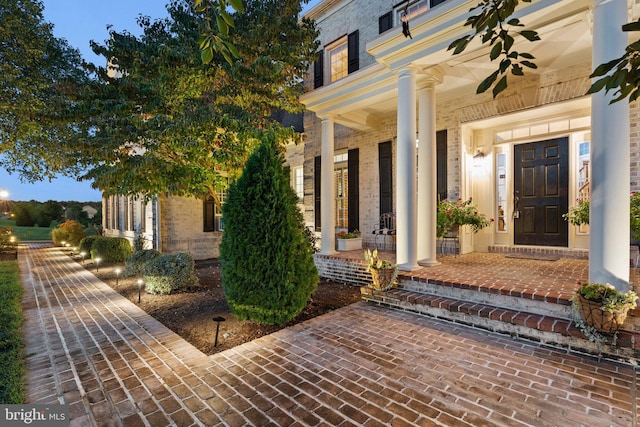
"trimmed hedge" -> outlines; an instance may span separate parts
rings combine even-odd
[[[90,253],[92,259],[99,257],[104,262],[125,262],[132,254],[132,248],[130,243],[126,238],[118,237],[111,237],[99,236],[93,243]]]
[[[124,277],[139,276],[143,275],[147,263],[160,255],[159,251],[152,249],[147,250],[140,250],[133,253],[127,260],[125,264],[124,274],[123,272]]]
[[[225,226],[220,248],[222,267],[222,280],[225,297],[234,316],[240,320],[248,319],[265,324],[283,324],[297,316],[307,304],[316,289],[319,278],[312,255],[313,251],[309,240],[305,235],[304,221],[297,204],[298,199],[290,184],[289,172],[285,165],[284,156],[273,135],[265,135],[261,144],[248,160],[241,177],[229,189],[223,211]]]
[[[23,351],[24,346],[21,328],[23,320],[21,301],[23,289],[20,283],[18,261],[5,261],[0,263],[0,313],[0,404],[23,404],[25,400],[24,384],[25,378],[24,358]]]
[[[195,271],[195,262],[192,256],[187,253],[176,253],[172,254],[162,254],[150,260],[146,265],[144,271],[145,292],[153,294],[168,294],[173,291],[187,288],[198,285],[198,280]]]
[[[94,235],[90,235],[92,236],[87,236],[83,238],[80,242],[78,246],[78,251],[81,252],[87,252],[85,253],[89,255],[91,254],[91,250],[95,241],[103,236]]]

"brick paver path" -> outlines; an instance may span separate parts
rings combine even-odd
[[[493,426],[635,426],[637,417],[636,374],[630,365],[604,361],[424,317],[358,303],[213,356],[206,356],[150,317],[55,248],[21,246],[19,257],[25,290],[27,389],[29,403],[63,403],[69,405],[73,425],[126,426],[202,425],[304,426]]]

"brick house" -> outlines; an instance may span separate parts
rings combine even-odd
[[[542,40],[532,44],[516,36],[515,50],[533,53],[538,69],[525,71],[525,77],[509,76],[509,88],[495,99],[488,93],[476,95],[476,86],[498,66],[488,59],[489,49],[474,41],[462,54],[453,57],[447,46],[470,30],[464,24],[478,0],[323,0],[306,13],[320,28],[321,51],[306,80],[309,91],[300,99],[306,105],[304,159],[304,205],[306,222],[322,234],[322,254],[333,253],[336,229],[361,229],[367,246],[375,243],[371,231],[378,227],[381,214],[395,211],[397,226],[395,245],[397,260],[403,271],[436,263],[435,211],[438,198],[473,198],[482,213],[495,219],[492,226],[474,235],[465,229],[460,238],[462,252],[534,248],[589,253],[591,281],[628,284],[629,223],[627,207],[629,191],[640,189],[638,181],[638,104],[624,101],[611,105],[605,94],[585,95],[591,83],[589,76],[595,66],[621,55],[629,41],[621,26],[638,16],[637,5],[622,0],[602,1],[537,0],[520,4],[515,15],[530,29],[538,31]],[[591,229],[571,226],[561,217],[577,200],[591,197]],[[403,35],[403,18],[407,24]]]

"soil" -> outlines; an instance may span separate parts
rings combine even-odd
[[[230,313],[222,288],[219,261],[215,259],[196,261],[196,273],[199,279],[199,286],[187,290],[166,295],[146,294],[143,288],[140,294],[140,303],[138,303],[138,277],[123,278],[121,274],[116,274],[116,269],[124,270],[124,264],[101,264],[97,272],[94,264],[88,260],[84,262],[84,266],[119,293],[139,306],[146,312],[169,328],[204,353],[210,355],[236,346],[328,312],[361,300],[359,287],[321,279],[309,303],[297,317],[284,325],[262,325],[252,321],[239,321]],[[220,316],[226,320],[219,322],[217,346],[215,342],[217,324],[213,319]]]

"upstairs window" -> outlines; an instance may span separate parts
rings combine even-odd
[[[327,45],[326,50],[326,59],[328,63],[328,70],[324,70],[324,66],[325,58],[324,59],[325,50],[318,52],[318,58],[314,64],[314,88],[318,88],[324,85],[324,72],[329,71],[329,82],[334,82],[345,77],[349,74],[359,69],[359,32],[357,30]]]
[[[330,76],[330,81],[334,82],[348,75],[348,52],[347,39],[343,38],[327,49],[329,54]]]

